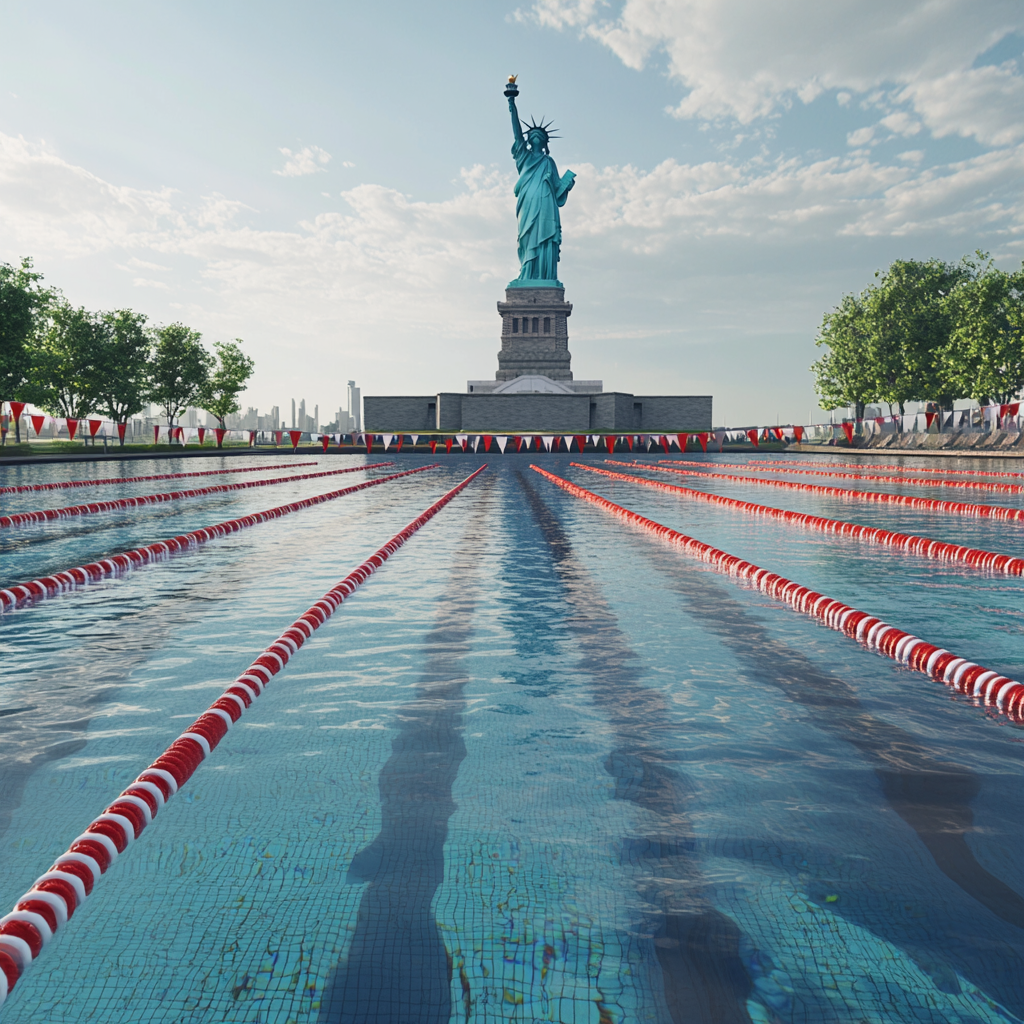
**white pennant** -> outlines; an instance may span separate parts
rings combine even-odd
[[[387,451],[395,435],[389,433],[381,435],[384,450]]]
[[[412,434],[411,437],[412,444],[414,447],[417,443],[420,435],[416,434]]]
[[[476,453],[478,449],[481,439],[481,435],[474,435],[472,445],[474,453]]]
[[[542,440],[547,451],[550,452],[552,446],[553,436],[542,436]]]
[[[501,453],[504,454],[505,448],[508,441],[508,437],[503,435],[501,436],[496,436],[495,439]]]

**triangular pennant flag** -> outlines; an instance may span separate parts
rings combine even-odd
[[[705,454],[707,451],[707,445],[709,436],[707,432],[701,432],[696,435],[698,440],[701,445],[702,450]]]
[[[562,441],[565,447],[567,453],[571,452],[572,443],[574,439],[572,435],[562,435]]]
[[[677,435],[678,446],[681,452],[685,452],[687,447],[688,441],[688,435],[681,433]]]
[[[293,446],[293,451],[296,450],[301,437],[302,432],[298,430],[292,430],[288,432]],[[217,431],[219,445],[222,440],[222,434],[220,430]]]
[[[805,430],[804,426],[798,425],[794,425],[793,430],[795,438],[797,443],[801,443]]]
[[[217,447],[222,447],[224,439],[228,432],[226,428],[214,428],[214,432],[216,440]]]
[[[418,442],[419,436],[421,435],[415,434],[411,434],[411,443],[415,446]]]
[[[325,453],[327,452],[330,441],[331,440],[330,435],[326,434],[321,435],[322,448]]]
[[[481,439],[481,435],[474,435],[473,438],[472,445],[474,453],[476,453]]]
[[[485,453],[489,453],[492,440],[492,436],[488,435],[483,435],[483,441]]]
[[[249,430],[249,446],[254,448],[256,439],[257,431]]]
[[[373,434],[365,434],[364,437],[366,448],[367,454],[372,453],[373,438]]]
[[[127,424],[128,423],[123,422],[117,423],[117,430],[120,443],[124,442]]]
[[[854,433],[854,424],[848,421],[844,421],[841,426],[844,433],[849,443],[852,444]]]
[[[402,447],[404,438],[402,434],[398,434],[397,437],[397,449],[396,447],[397,452],[401,452]]]
[[[159,444],[159,434],[161,429],[159,425],[154,425],[154,444]]]
[[[42,415],[32,415],[30,418],[34,429],[35,429],[37,436],[40,434],[45,424],[46,416]]]
[[[14,420],[20,420],[21,417],[27,403],[11,401],[9,404],[11,409],[11,413]]]
[[[454,439],[450,437],[445,439],[446,453],[450,454]]]
[[[505,450],[508,440],[508,436],[504,435],[495,436],[495,440],[498,446],[500,453],[504,454]]]
[[[586,440],[586,438],[584,435],[580,435],[575,438],[577,446],[579,453],[583,453]]]
[[[933,412],[925,412],[926,426],[926,430],[929,430],[936,417],[937,414]],[[1006,406],[1001,405],[999,409],[999,415],[1001,419],[1005,414]]]
[[[468,444],[468,435],[464,434],[459,434],[461,435],[456,435],[456,439],[462,448],[464,452],[467,450]]]
[[[91,437],[95,437],[102,424],[102,420],[98,419],[89,419],[88,424],[90,435]]]
[[[753,428],[746,431],[746,435],[754,447],[758,447],[758,432],[756,428]]]
[[[432,438],[429,442],[429,446],[432,454],[436,453],[437,440]]]
[[[383,445],[384,451],[387,451],[395,435],[389,433],[380,435]]]
[[[670,450],[669,445],[668,438],[664,435],[659,435],[658,440],[662,447],[664,452],[668,454]]]
[[[198,427],[198,438],[199,444],[201,447],[204,443],[207,428],[203,427]],[[280,431],[278,434],[278,443],[280,443]]]
[[[633,435],[626,435],[625,439],[631,453],[633,449],[633,442],[634,440]],[[666,451],[668,450],[666,446]]]
[[[543,443],[542,436],[538,435],[534,435],[534,444],[535,450],[540,451],[543,449]]]
[[[772,434],[773,432],[777,440],[782,440],[783,436],[783,432],[780,427],[776,426],[775,428],[771,428]]]
[[[554,439],[552,436],[542,436],[541,440],[542,440],[545,449],[550,453],[552,449],[552,443]]]
[[[604,438],[606,448],[609,454],[614,453],[615,442],[616,440],[614,436],[610,435],[606,435]]]
[[[727,432],[721,429],[714,431],[715,438],[718,445],[719,451],[722,452],[724,448],[724,441],[725,441]]]
[[[514,436],[515,448],[517,453],[520,451],[523,439],[522,437],[517,435],[518,436]]]

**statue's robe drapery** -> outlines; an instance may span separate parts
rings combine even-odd
[[[511,150],[520,176],[516,185],[518,229],[518,253],[521,266],[518,282],[547,281],[557,280],[561,233],[559,208],[564,205],[568,193],[574,183],[575,175],[570,170],[560,179],[554,160],[539,148],[531,150],[523,139],[517,139]]]

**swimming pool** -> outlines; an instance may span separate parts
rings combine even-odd
[[[595,1021],[1003,1021],[1024,1018],[1021,730],[994,711],[900,666],[557,489],[531,470],[529,457],[439,456],[437,469],[339,498],[206,544],[200,549],[8,614],[0,620],[2,772],[0,900],[9,908],[77,834],[285,628],[358,563],[485,460],[489,468],[427,524],[319,628],[21,978],[0,1013],[2,1021]],[[604,459],[536,453],[532,461],[624,506],[864,610],[1019,680],[1024,674],[1024,582],[741,515],[571,467]],[[0,531],[4,586],[354,482],[359,472]],[[687,477],[677,482],[734,497],[1021,555],[1024,527]],[[84,502],[81,491],[0,496],[0,514]],[[393,460],[367,477],[425,465],[423,455],[322,457],[324,469]],[[104,498],[177,489],[175,482],[104,487]],[[32,480],[82,478],[85,469],[33,466]],[[1023,507],[1012,495],[952,495],[955,499]],[[905,482],[879,490],[936,496]],[[0,480],[22,482],[24,466]]]

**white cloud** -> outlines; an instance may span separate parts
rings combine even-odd
[[[754,0],[625,0],[614,5],[588,0],[537,0],[527,13],[518,12],[549,28],[574,30],[609,47],[626,66],[640,70],[657,52],[666,54],[670,73],[688,91],[675,109],[676,116],[709,119],[728,117],[746,123],[786,108],[796,98],[808,103],[827,89],[838,89],[841,105],[851,93],[864,94],[882,87],[890,104],[907,103],[936,135],[955,133],[975,136],[984,143],[1007,145],[1023,137],[1024,119],[1021,115],[1024,80],[1013,66],[972,68],[975,59],[1011,31],[1024,32],[1024,7],[1016,0],[943,0],[912,0],[894,5],[890,0],[791,0],[783,5]]]
[[[852,147],[861,147],[867,145],[873,139],[875,130],[873,126],[866,126],[847,134],[847,144]]]
[[[302,176],[316,173],[327,170],[325,165],[331,160],[331,155],[317,146],[307,146],[295,152],[283,147],[278,150],[287,158],[283,169],[272,171],[275,175],[290,177]]]

